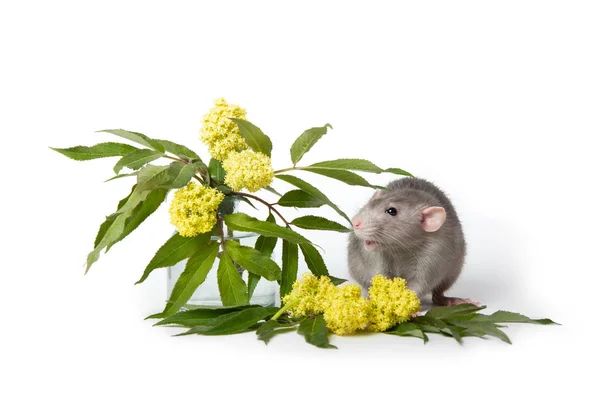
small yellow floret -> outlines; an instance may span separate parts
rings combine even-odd
[[[372,278],[372,283],[369,289],[369,298],[371,305],[371,323],[368,330],[375,331],[384,331],[397,324],[409,320],[411,315],[419,311],[420,307],[420,302],[415,293],[406,287],[406,281],[400,278],[388,279],[381,275],[377,275]]]
[[[324,317],[327,327],[334,333],[338,335],[345,335],[352,334],[364,329],[369,325],[371,308],[369,301],[361,296],[361,290],[359,286],[355,284],[349,284],[333,290],[332,289],[326,300],[326,305],[324,309]]]
[[[238,191],[244,188],[251,192],[255,192],[261,188],[268,186],[273,180],[274,176],[274,171],[270,159],[267,155],[249,150],[245,150],[241,152],[233,152],[222,162],[223,168],[226,172],[225,183],[234,190]]]
[[[310,273],[304,273],[302,278],[295,281],[292,287],[292,291],[283,297],[283,303],[290,306],[288,310],[292,316],[304,316],[321,313],[323,312],[327,296],[331,290],[335,288],[328,276],[322,276],[318,277]]]
[[[211,188],[191,182],[187,186],[176,191],[170,206],[169,211],[171,218],[171,222],[177,229],[180,235],[190,237],[210,231],[216,223],[217,219],[217,210],[224,197],[223,193]]]
[[[234,118],[246,120],[246,110],[238,105],[228,104],[224,98],[219,98],[215,100],[213,108],[203,117],[200,138],[207,146],[212,157],[218,160],[224,160],[230,153],[248,149],[248,145],[239,133],[239,128],[236,123],[229,119]]]

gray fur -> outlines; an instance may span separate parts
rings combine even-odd
[[[400,277],[406,279],[408,287],[421,298],[430,293],[442,298],[444,292],[454,284],[462,269],[466,253],[466,245],[460,221],[453,206],[447,196],[433,184],[423,179],[411,178],[403,178],[389,183],[386,191],[378,191],[357,215],[362,219],[361,229],[349,233],[348,260],[350,274],[366,291],[372,277],[377,274],[382,274],[387,277]],[[440,206],[446,210],[446,221],[437,232],[426,232],[421,229],[421,210],[433,206]],[[365,250],[365,239],[377,242],[376,252]],[[399,213],[395,216],[388,215],[385,210],[394,206]]]

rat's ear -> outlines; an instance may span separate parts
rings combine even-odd
[[[434,232],[440,229],[446,220],[446,212],[443,207],[429,207],[422,210],[421,215],[421,227],[424,231],[429,232]]]
[[[385,191],[382,189],[377,189],[375,192],[375,193],[372,198],[373,199],[380,197]]]

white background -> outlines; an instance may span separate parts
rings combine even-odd
[[[0,334],[1,395],[5,397],[56,396],[311,396],[399,396],[420,392],[429,396],[491,396],[556,393],[580,396],[593,387],[598,347],[598,189],[597,185],[600,90],[600,10],[597,2],[572,1],[310,2],[202,2],[2,2],[0,6],[0,126],[2,130],[3,220]],[[365,157],[384,167],[401,167],[437,183],[451,196],[463,221],[471,252],[464,273],[450,293],[479,300],[492,310],[504,309],[556,320],[563,326],[514,325],[508,329],[512,347],[497,340],[468,339],[463,346],[435,335],[426,347],[417,339],[382,336],[332,337],[339,350],[318,350],[294,333],[275,337],[267,347],[252,335],[173,338],[174,329],[156,328],[142,318],[162,308],[166,273],[157,271],[143,285],[133,286],[153,253],[171,234],[166,206],[98,262],[84,278],[82,266],[101,221],[128,192],[130,181],[101,182],[111,176],[114,159],[77,163],[47,149],[115,140],[94,130],[121,127],[181,143],[202,151],[198,136],[201,117],[219,95],[247,108],[249,118],[273,138],[275,168],[289,167],[289,146],[304,129],[329,123],[334,127],[305,158],[302,163],[345,157]],[[368,198],[371,191],[315,178],[313,182],[352,215]],[[345,277],[345,236],[329,233],[308,235],[322,244],[332,274]],[[370,176],[372,182],[385,183],[394,176]],[[318,213],[335,219],[336,214],[324,210]]]

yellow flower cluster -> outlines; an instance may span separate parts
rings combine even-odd
[[[307,272],[301,279],[295,282],[291,292],[282,298],[291,315],[297,317],[323,313],[327,327],[334,333],[340,335],[351,334],[361,330],[384,331],[398,323],[407,321],[410,316],[420,310],[420,303],[415,293],[406,288],[406,281],[400,278],[388,279],[380,275],[373,277],[368,299],[362,297],[360,287],[355,284],[350,284],[339,287],[334,286],[328,276],[317,277]]]
[[[244,188],[251,192],[255,192],[261,188],[268,186],[273,180],[274,176],[274,171],[270,159],[267,155],[249,150],[245,150],[241,152],[233,152],[222,162],[223,168],[226,172],[225,183],[235,191],[238,191]]]
[[[190,237],[206,232],[210,231],[216,223],[217,209],[224,198],[223,194],[215,189],[191,182],[187,186],[176,191],[170,206],[169,211],[171,218],[171,222],[177,229],[180,235]]]
[[[369,295],[372,309],[370,331],[384,331],[397,324],[409,320],[411,315],[419,311],[420,307],[420,302],[416,294],[412,291],[407,289],[405,280],[401,278],[388,279],[381,275],[377,275],[372,278],[372,283],[369,289]]]
[[[230,104],[223,98],[219,98],[214,101],[214,106],[203,118],[200,138],[208,147],[212,158],[223,161],[230,153],[248,149],[247,143],[239,133],[239,128],[236,123],[229,119],[234,118],[246,120],[246,110],[237,105]]]

